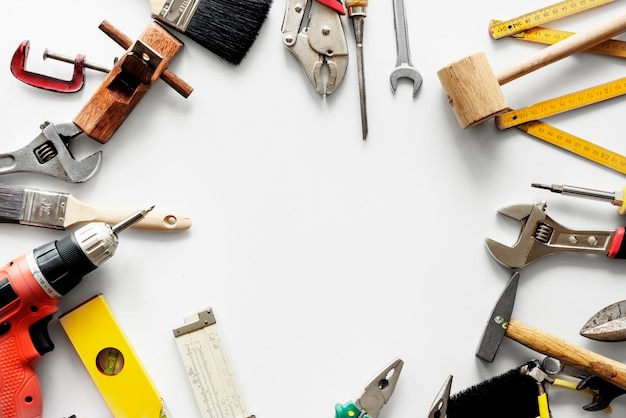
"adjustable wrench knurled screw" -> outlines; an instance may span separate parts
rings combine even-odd
[[[411,60],[405,6],[404,0],[393,0],[394,14],[394,21],[396,34],[397,52],[397,57],[396,66],[392,71],[390,76],[391,88],[394,93],[396,92],[399,78],[407,78],[413,81],[413,96],[416,95],[422,84],[422,77],[417,69],[412,65]]]

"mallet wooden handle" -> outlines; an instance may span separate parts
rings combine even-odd
[[[350,8],[359,7],[367,7],[368,5],[368,0],[346,0],[345,3],[346,7]]]
[[[572,35],[556,43],[544,48],[521,62],[515,64],[496,73],[496,77],[501,85],[518,78],[535,70],[578,52],[583,51],[591,47],[618,35],[626,30],[626,11],[586,30]]]
[[[581,347],[572,344],[566,341],[541,330],[513,319],[511,319],[506,330],[506,336],[520,343],[533,350],[543,354],[557,359],[566,364],[591,373],[626,390],[626,365]]]
[[[193,88],[169,69],[165,69],[162,73],[160,77],[163,80],[177,92],[186,98],[190,95],[193,90]],[[108,21],[104,20],[99,26],[102,31],[124,49],[128,49],[132,45],[133,41],[127,36]]]

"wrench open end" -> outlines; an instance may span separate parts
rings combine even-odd
[[[396,34],[397,58],[395,67],[392,71],[390,76],[391,88],[394,93],[397,91],[398,79],[405,78],[413,81],[413,96],[414,98],[421,87],[423,80],[418,70],[411,63],[410,47],[409,42],[404,0],[393,0],[394,16],[394,22]]]
[[[420,89],[422,85],[423,80],[419,72],[415,68],[407,66],[400,66],[395,68],[392,72],[390,76],[390,82],[393,93],[396,93],[398,85],[399,80],[402,78],[409,79],[413,84],[413,91],[412,96],[415,97]]]

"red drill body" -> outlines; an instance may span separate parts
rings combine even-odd
[[[3,307],[0,311],[0,417],[40,417],[42,413],[42,399],[39,381],[34,369],[35,362],[46,352],[52,349],[53,345],[47,332],[47,324],[58,309],[60,299],[49,296],[37,282],[28,265],[25,254],[3,266],[0,272],[0,293]]]
[[[115,226],[99,222],[93,222],[60,240],[47,243],[8,263],[0,269],[0,418],[41,418],[43,408],[42,396],[38,378],[34,369],[36,362],[46,353],[54,349],[54,345],[48,333],[47,325],[58,310],[61,297],[75,287],[85,275],[113,256],[118,244],[117,233],[143,218],[153,207],[137,212]]]

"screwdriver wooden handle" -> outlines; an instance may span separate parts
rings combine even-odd
[[[114,225],[125,219],[132,210],[113,209],[105,208],[98,208],[87,205],[71,195],[67,195],[65,218],[63,223],[63,227],[67,228],[76,224],[96,221]],[[156,210],[152,210],[145,215],[143,219],[132,225],[132,228],[139,229],[161,231],[169,230],[174,231],[189,229],[192,223],[191,218],[175,212],[163,212]]]
[[[170,70],[166,68],[159,77],[177,92],[186,98],[192,93],[193,89],[192,87]],[[98,26],[102,31],[114,41],[123,48],[127,50],[131,46],[133,41],[126,35],[109,22],[105,20]]]
[[[496,77],[500,85],[516,79],[531,72],[575,53],[580,52],[620,34],[626,30],[626,9],[625,11],[582,32],[578,32],[554,44],[540,50],[523,61],[510,66],[496,73]]]
[[[561,361],[566,364],[593,374],[626,390],[626,365],[609,358],[603,356],[584,348],[574,345],[560,338],[534,327],[511,318],[506,329],[506,336],[516,341],[533,350]]]

